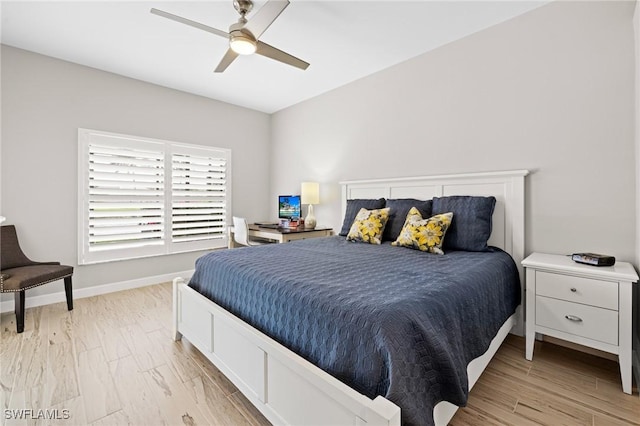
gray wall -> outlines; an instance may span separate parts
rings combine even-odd
[[[613,254],[620,260],[636,261],[636,210],[634,132],[634,79],[633,2],[556,2],[272,115],[271,194],[296,191],[299,181],[314,180],[321,182],[321,203],[315,210],[318,223],[340,228],[339,180],[517,169],[531,169],[528,179],[526,250],[559,253],[591,251]]]
[[[6,224],[17,225],[22,248],[34,260],[57,260],[70,265],[77,265],[77,127],[232,149],[233,213],[257,220],[269,215],[269,163],[255,160],[268,158],[270,118],[266,114],[166,88],[2,45],[2,152],[2,215],[8,218]],[[78,288],[130,280],[192,269],[196,258],[203,253],[191,253],[76,267],[73,287]],[[50,285],[31,290],[29,296],[62,291],[62,286]]]

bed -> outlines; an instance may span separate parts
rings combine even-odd
[[[190,287],[181,278],[174,279],[174,322],[176,339],[185,336],[244,393],[250,401],[274,424],[431,424],[447,424],[458,406],[439,400],[446,399],[463,405],[467,390],[473,385],[509,331],[522,332],[522,291],[505,290],[498,299],[481,301],[450,296],[457,291],[470,297],[487,298],[479,283],[499,280],[493,272],[503,268],[522,282],[520,263],[524,249],[524,171],[342,182],[343,208],[349,198],[412,198],[425,199],[453,195],[495,196],[496,200],[490,244],[498,248],[488,253],[452,252],[440,257],[397,247],[347,243],[341,236],[277,246],[214,253],[200,259]],[[484,310],[483,316],[495,310],[492,326],[480,327],[488,333],[477,345],[471,337],[483,333],[474,324],[473,310]],[[425,290],[420,271],[431,270],[453,291]],[[416,391],[425,388],[415,376],[426,375],[434,385],[428,395],[416,395]],[[427,311],[418,302],[439,292]],[[455,339],[442,331],[449,328],[466,335],[464,339]],[[339,284],[328,271],[333,268],[345,279]],[[424,416],[424,399],[434,411]],[[434,315],[421,324],[416,318],[427,315]],[[283,266],[272,259],[288,259]],[[463,263],[468,273],[457,273]],[[511,300],[501,307],[500,297]],[[393,286],[384,283],[397,276]],[[383,265],[376,258],[390,259]],[[321,264],[316,260],[335,258]],[[215,281],[214,291],[206,285]],[[416,350],[397,350],[416,346]],[[358,279],[366,275],[376,279]],[[450,388],[449,381],[459,384]],[[484,309],[468,309],[477,305]],[[408,324],[399,320],[409,318]]]

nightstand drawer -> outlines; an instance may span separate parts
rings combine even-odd
[[[618,312],[606,309],[569,302],[546,297],[536,296],[536,324],[549,328],[614,345],[618,345]]]
[[[566,275],[536,271],[536,294],[553,298],[565,300],[613,310],[618,310],[618,283]]]

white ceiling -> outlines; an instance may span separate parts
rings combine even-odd
[[[303,71],[257,55],[239,57],[223,74],[214,74],[213,70],[226,51],[227,42],[224,38],[148,13],[154,7],[225,31],[238,17],[231,0],[205,1],[71,1],[3,1],[1,5],[1,42],[5,44],[141,80],[269,113],[274,112],[333,89],[533,9],[549,1],[372,1],[368,0],[342,1],[292,0],[289,6],[260,39],[310,63],[311,67]],[[253,13],[266,1],[256,0]]]

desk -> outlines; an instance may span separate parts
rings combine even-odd
[[[249,236],[251,237],[272,240],[278,243],[283,243],[312,238],[325,237],[333,235],[333,228],[317,227],[313,229],[297,228],[268,228],[260,227],[254,224],[249,224]],[[228,227],[228,248],[233,248],[238,246],[233,237],[233,227]]]

